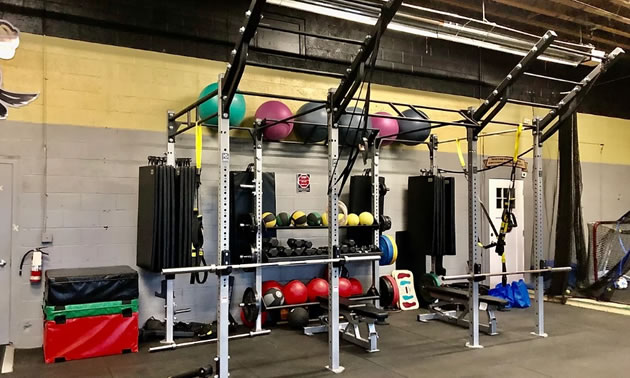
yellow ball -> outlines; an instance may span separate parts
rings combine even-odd
[[[372,214],[368,212],[361,212],[359,216],[359,223],[362,225],[369,226],[373,225],[374,221],[374,218]]]
[[[347,225],[350,226],[355,226],[359,225],[360,221],[359,216],[353,213],[349,213],[347,217]]]
[[[325,212],[321,214],[322,225],[324,226],[328,226],[329,224],[328,220],[328,216],[327,212]],[[338,214],[338,218],[339,226],[343,226],[347,223],[345,223],[346,219],[345,219],[343,214]]]

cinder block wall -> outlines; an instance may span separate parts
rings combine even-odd
[[[45,268],[135,264],[137,185],[137,168],[145,163],[147,155],[161,155],[165,150],[165,112],[191,102],[202,87],[213,80],[224,67],[223,63],[24,34],[16,58],[3,65],[4,87],[11,90],[42,93],[37,101],[21,109],[10,109],[9,120],[0,122],[0,158],[16,164],[17,209],[14,221],[19,230],[12,232],[11,340],[17,347],[33,347],[41,344],[42,313],[41,308],[42,288],[30,285],[26,277],[17,277],[17,266],[23,253],[40,242],[45,227],[54,239]],[[617,211],[629,207],[626,181],[630,157],[624,152],[630,129],[624,120],[581,115],[579,120],[584,166],[585,198],[600,200],[584,202],[585,212],[591,220],[618,216]],[[325,209],[326,157],[322,151],[299,146],[271,145],[265,149],[265,169],[278,174],[278,209],[290,211],[299,207],[305,211]],[[429,164],[425,148],[389,147],[383,150],[381,168],[391,190],[386,199],[385,212],[393,218],[393,231],[405,229],[406,178]],[[336,85],[334,80],[249,68],[240,87],[245,90],[323,98],[327,89]],[[202,192],[206,234],[206,249],[211,264],[216,252],[216,143],[206,135]],[[179,320],[210,321],[214,319],[216,288],[212,277],[206,285],[189,286],[185,276],[176,282],[176,302],[181,307],[192,307],[194,312],[180,315]],[[406,102],[460,108],[475,105],[478,100],[374,85],[373,96]],[[462,176],[456,176],[457,201],[458,256],[445,261],[451,273],[462,273],[466,265],[466,184]],[[159,287],[160,276],[141,272],[141,322],[151,316],[162,317],[164,303],[152,295]],[[480,153],[487,155],[510,154],[514,137],[492,137],[481,142]],[[290,269],[268,269],[264,276],[285,281],[294,278],[308,279],[319,273],[316,267]],[[233,169],[244,169],[252,159],[251,145],[244,139],[233,140]],[[437,163],[442,167],[456,170],[458,165],[454,144],[440,146]],[[294,181],[296,172],[312,173],[313,189],[310,194],[296,194]],[[532,108],[506,106],[504,120],[517,121],[532,115]],[[253,284],[252,276],[238,274],[233,303],[238,302],[244,288]],[[185,136],[178,143],[177,156],[193,156],[191,136]],[[440,139],[463,136],[462,130],[443,128],[435,131]],[[352,267],[350,271],[368,285],[366,268]],[[545,157],[555,159],[555,145],[552,139],[545,147]],[[252,115],[262,100],[248,98],[248,115]],[[550,193],[555,188],[553,179],[546,182]],[[445,115],[431,112],[430,117],[445,119]],[[326,235],[318,235],[317,240],[324,245]],[[295,109],[301,104],[290,102],[289,107]],[[592,150],[593,143],[605,147]],[[526,204],[532,192],[526,191]]]

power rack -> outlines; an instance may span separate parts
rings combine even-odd
[[[216,373],[218,377],[227,377],[229,362],[228,339],[269,333],[261,325],[261,298],[256,298],[259,311],[255,331],[241,335],[228,335],[229,290],[229,277],[235,269],[255,268],[256,290],[260,293],[262,282],[262,269],[269,266],[285,266],[319,264],[328,264],[330,288],[328,296],[328,315],[330,322],[328,329],[329,357],[327,368],[334,372],[342,372],[339,353],[339,277],[341,264],[368,260],[372,265],[373,284],[378,276],[378,256],[340,256],[339,244],[337,168],[340,158],[338,135],[340,127],[339,118],[344,114],[356,114],[345,110],[352,100],[363,101],[368,109],[370,102],[389,105],[397,115],[359,114],[379,118],[406,119],[398,108],[425,109],[454,113],[461,117],[461,121],[425,120],[433,128],[450,126],[466,128],[468,145],[468,159],[466,173],[468,179],[469,249],[468,275],[459,276],[443,276],[442,280],[465,279],[469,281],[469,305],[472,310],[469,325],[469,347],[481,347],[479,340],[479,281],[489,274],[480,272],[479,230],[477,141],[483,129],[490,123],[516,127],[518,123],[493,121],[508,102],[551,109],[544,118],[535,120],[531,128],[533,136],[533,148],[521,154],[534,150],[534,232],[537,269],[526,272],[536,274],[536,325],[534,334],[545,337],[542,272],[567,269],[544,267],[543,248],[542,159],[541,146],[576,109],[597,80],[624,52],[618,47],[602,58],[601,62],[581,82],[570,82],[575,87],[555,106],[513,100],[507,95],[511,86],[523,75],[535,75],[526,71],[557,37],[553,31],[548,31],[531,49],[504,79],[478,107],[461,110],[356,98],[356,94],[364,81],[371,59],[378,49],[378,42],[401,5],[403,0],[391,0],[383,3],[379,10],[380,14],[370,34],[362,41],[303,32],[299,34],[360,46],[358,52],[344,75],[332,75],[341,79],[338,87],[330,90],[326,100],[318,100],[323,105],[310,111],[326,108],[328,115],[327,126],[328,172],[330,184],[328,191],[329,224],[328,229],[328,258],[297,261],[289,263],[262,263],[262,195],[263,143],[262,130],[277,123],[290,121],[308,112],[282,120],[258,120],[253,128],[229,127],[229,108],[235,94],[303,101],[315,101],[307,98],[251,92],[239,92],[237,88],[247,65],[262,66],[247,60],[249,44],[259,27],[287,32],[294,32],[261,24],[266,0],[253,0],[246,13],[245,25],[240,28],[240,36],[231,54],[225,73],[219,75],[217,90],[199,99],[178,112],[167,112],[167,164],[175,165],[175,142],[179,135],[217,116],[218,160],[219,167],[217,264],[201,267],[163,269],[166,280],[166,293],[167,343],[174,344],[172,329],[174,316],[173,283],[176,274],[207,271],[216,273],[218,282],[217,311],[217,338]],[[247,130],[253,138],[255,148],[255,178],[254,182],[256,237],[253,263],[232,265],[229,241],[229,202],[230,130]],[[371,161],[373,214],[379,214],[379,173],[380,145],[383,140],[404,141],[405,134],[423,130],[419,128],[403,133],[370,137],[362,147]],[[218,113],[199,120],[198,106],[216,95],[218,99]],[[332,74],[314,70],[298,69],[302,73],[330,76]],[[439,142],[433,135],[429,144],[431,154]],[[374,228],[374,245],[379,243],[379,230]],[[267,68],[284,69],[288,68],[267,64]],[[568,82],[566,80],[537,75],[551,80]]]

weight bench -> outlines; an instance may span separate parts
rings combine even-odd
[[[469,312],[469,296],[467,290],[447,287],[426,287],[425,290],[434,298],[439,300],[429,306],[430,313],[417,315],[417,321],[426,322],[430,320],[438,320],[468,328],[470,322],[466,317]],[[488,317],[488,323],[479,325],[480,330],[489,335],[497,335],[497,320],[495,315],[495,311],[506,306],[509,302],[504,299],[487,295],[481,295],[479,298],[480,310],[485,311]]]
[[[339,330],[343,339],[366,349],[367,352],[378,352],[378,335],[375,324],[377,322],[384,322],[388,316],[387,312],[374,306],[370,301],[379,298],[372,296],[363,297],[339,298],[339,313],[347,321],[339,323]],[[304,327],[304,334],[311,336],[315,334],[327,332],[328,328],[328,314],[320,316],[320,325]],[[319,297],[320,308],[328,310],[328,297]],[[360,325],[365,324],[367,328],[367,337],[362,337]]]

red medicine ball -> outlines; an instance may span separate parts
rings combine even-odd
[[[328,282],[321,278],[314,278],[307,284],[308,294],[308,302],[314,302],[318,301],[317,297],[321,296],[326,297],[328,296],[329,286]]]
[[[263,295],[271,288],[277,288],[277,289],[282,291],[283,286],[280,282],[273,280],[267,280],[269,281],[264,281],[262,284],[262,295]]]
[[[349,279],[345,278],[340,278],[339,281],[339,296],[342,297],[348,297],[352,295],[352,285]]]
[[[351,294],[352,296],[356,295],[360,295],[363,294],[363,288],[361,283],[358,279],[354,278],[350,278],[349,280],[351,284]]]
[[[308,298],[308,291],[306,285],[300,281],[294,280],[286,284],[282,290],[285,300],[285,304],[298,304],[305,303]]]

